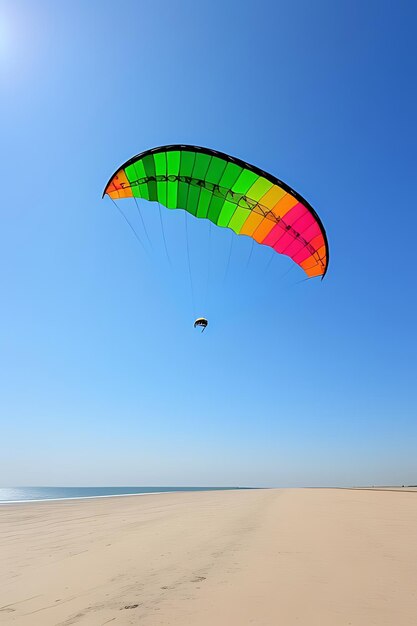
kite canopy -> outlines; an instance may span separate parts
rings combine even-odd
[[[155,201],[171,209],[181,208],[199,218],[208,219],[216,225],[232,229],[236,234],[249,236],[261,244],[270,246],[278,253],[287,255],[304,270],[309,277],[324,276],[328,266],[329,254],[326,233],[320,218],[307,201],[290,187],[275,177],[256,167],[217,151],[201,147],[185,145],[168,145],[146,151],[134,157],[121,166],[108,182],[103,195],[107,194],[114,200],[131,197]]]
[[[208,323],[207,319],[203,318],[197,318],[194,323],[194,328],[198,327],[196,326],[202,327],[202,333],[206,327],[207,327]]]
[[[198,317],[194,323],[194,328],[197,328],[198,325],[201,329],[202,334],[208,326],[208,322],[205,317]]]

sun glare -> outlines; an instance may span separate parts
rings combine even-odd
[[[4,14],[0,14],[0,63],[4,64],[3,63],[10,54],[11,34],[11,27],[10,22]]]

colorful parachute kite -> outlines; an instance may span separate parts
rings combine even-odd
[[[288,256],[305,271],[309,277],[324,276],[327,270],[329,257],[328,245],[325,230],[318,215],[306,200],[282,181],[254,166],[215,150],[190,145],[168,145],[146,151],[134,157],[121,166],[108,182],[103,195],[107,194],[114,200],[131,197],[155,201],[170,209],[182,208],[196,217],[208,219],[216,225],[230,228],[237,234],[250,236],[259,243],[270,246],[277,252]]]

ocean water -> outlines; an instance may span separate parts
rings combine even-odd
[[[148,487],[20,487],[0,488],[0,504],[19,502],[71,499],[117,496],[125,496],[139,494],[150,494],[172,492],[205,491],[238,489],[235,487],[154,487],[150,486]]]

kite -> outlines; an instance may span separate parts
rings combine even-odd
[[[317,213],[305,199],[288,185],[272,175],[239,159],[211,149],[188,145],[167,145],[145,151],[130,159],[113,174],[106,186],[103,195],[107,194],[111,199],[134,198],[157,202],[169,209],[183,209],[197,218],[207,219],[219,227],[227,227],[239,235],[247,235],[260,244],[269,246],[278,253],[289,257],[302,268],[309,278],[326,276],[329,260],[329,250],[325,229]]]
[[[208,325],[208,323],[207,319],[203,318],[197,318],[194,323],[194,328],[199,327],[203,328],[202,329],[201,332],[205,332],[204,331]]]

